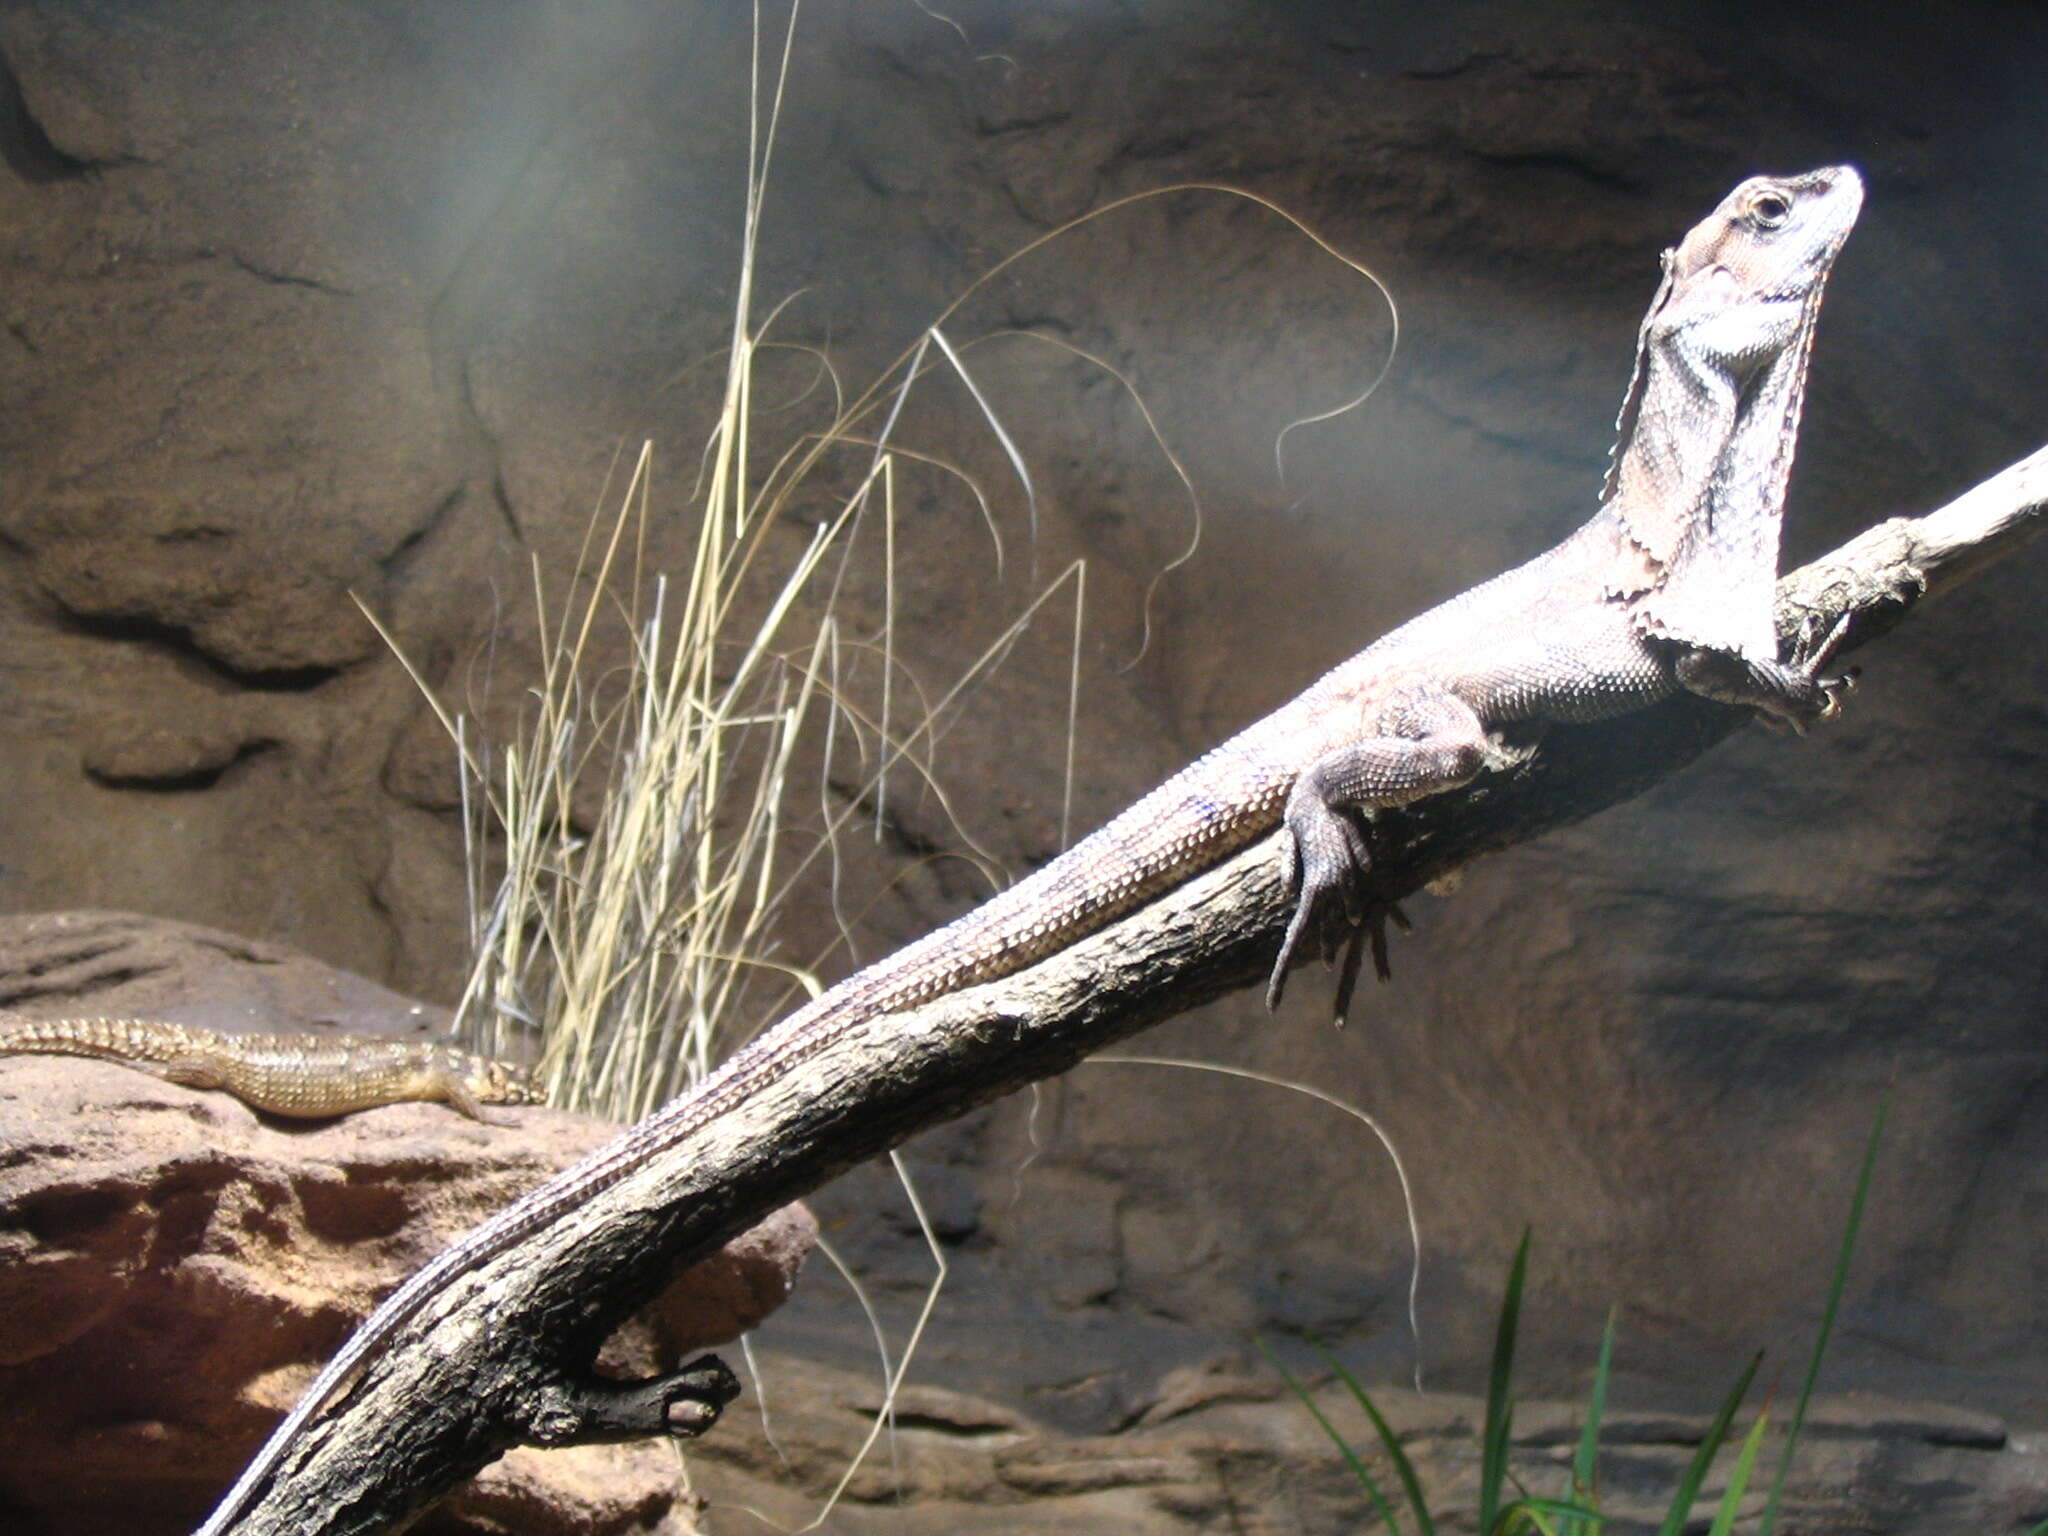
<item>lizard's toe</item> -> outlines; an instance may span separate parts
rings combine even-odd
[[[1844,613],[1817,644],[1803,645],[1795,665],[1797,669],[1810,678],[1817,678],[1822,669],[1826,667],[1846,640],[1851,624],[1851,615]]]
[[[1412,931],[1412,924],[1398,903],[1388,903],[1372,910],[1363,922],[1353,927],[1346,950],[1334,1005],[1334,1024],[1341,1028],[1346,1022],[1365,954],[1370,952],[1376,977],[1382,984],[1391,980],[1387,931],[1389,920],[1404,932]]]
[[[1269,982],[1266,999],[1269,1011],[1277,1011],[1283,997],[1286,980],[1302,938],[1307,931],[1310,918],[1310,909],[1307,901],[1298,901],[1280,948]]]

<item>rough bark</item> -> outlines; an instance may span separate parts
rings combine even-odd
[[[769,1212],[901,1141],[1223,993],[1264,979],[1290,906],[1271,837],[1119,923],[1026,972],[858,1027],[729,1115],[431,1301],[346,1400],[310,1430],[263,1497],[230,1528],[235,1532],[327,1536],[395,1530],[467,1475],[517,1442],[554,1443],[621,1432],[622,1423],[694,1433],[699,1416],[670,1413],[658,1384],[594,1385],[586,1368],[601,1340],[675,1273]],[[1367,897],[1389,904],[1479,858],[1630,798],[1674,772],[1747,721],[1746,712],[1683,697],[1601,725],[1552,728],[1528,765],[1380,819]],[[1847,650],[1889,631],[1924,597],[1945,592],[2039,533],[2048,496],[2046,447],[1933,514],[1884,523],[1779,582],[1779,635],[1789,646],[1848,617]],[[594,1426],[578,1414],[595,1403]]]

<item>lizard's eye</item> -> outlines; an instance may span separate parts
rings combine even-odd
[[[1750,201],[1747,212],[1751,222],[1759,229],[1768,230],[1780,227],[1791,214],[1791,200],[1779,191],[1760,191]]]

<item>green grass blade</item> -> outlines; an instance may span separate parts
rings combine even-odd
[[[1604,1412],[1618,1322],[1618,1308],[1611,1308],[1603,1334],[1585,1418],[1572,1466],[1571,1496],[1573,1501],[1597,1512],[1597,1463],[1599,1438]],[[1566,1529],[1567,1536],[1586,1536],[1587,1526],[1576,1518]]]
[[[1680,1536],[1713,1460],[1727,1437],[1730,1426],[1761,1362],[1762,1356],[1760,1351],[1751,1360],[1722,1406],[1687,1470],[1659,1532],[1659,1536]]]
[[[1503,1299],[1490,1372],[1483,1442],[1478,1530],[1485,1536],[1492,1536],[1499,1514],[1511,1431],[1512,1405],[1509,1393],[1517,1326],[1531,1234],[1525,1229],[1512,1264]]]
[[[1305,1389],[1280,1361],[1262,1337],[1255,1336],[1255,1343],[1292,1392],[1308,1411],[1343,1457],[1354,1478],[1365,1491],[1392,1536],[1400,1536],[1401,1528],[1392,1509],[1365,1464]]]
[[[1758,1416],[1746,1438],[1708,1536],[1730,1536],[1739,1504],[1746,1491],[1762,1439],[1769,1420],[1769,1410],[1767,1406]]]
[[[1317,1343],[1314,1347],[1347,1388],[1371,1421],[1397,1472],[1421,1536],[1435,1536],[1435,1528],[1413,1463],[1376,1405],[1360,1383],[1325,1349]]]
[[[1596,1530],[1604,1525],[1605,1518],[1598,1511],[1574,1502],[1525,1497],[1516,1500],[1501,1511],[1503,1532],[1513,1529],[1511,1521],[1518,1520],[1555,1536],[1567,1536],[1576,1526],[1587,1525]],[[1554,1517],[1559,1523],[1553,1526],[1545,1516]]]
[[[1815,1343],[1766,1505],[1758,1527],[1758,1536],[1773,1536],[1780,1502],[1845,1286],[1853,1251],[1856,1243],[1890,1102],[1889,1086],[1881,1097],[1865,1152]],[[2048,1532],[2047,1521],[2041,1529]]]
[[[2048,1536],[2048,1520],[2044,1520],[2026,1532],[2024,1536]]]
[[[1544,1517],[1545,1512],[1533,1501],[1518,1499],[1505,1506],[1499,1515],[1499,1526],[1494,1536],[1512,1536],[1519,1531],[1533,1531],[1539,1536],[1560,1536],[1559,1529]]]

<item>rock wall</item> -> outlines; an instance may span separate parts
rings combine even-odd
[[[1391,332],[1375,290],[1255,204],[1197,191],[1115,212],[1018,263],[946,323],[956,341],[1025,326],[1121,369],[1185,464],[1205,517],[1198,551],[1148,593],[1191,536],[1191,503],[1123,389],[1070,349],[998,337],[971,354],[1036,482],[1036,545],[1013,473],[956,384],[934,379],[904,429],[986,479],[1009,558],[996,572],[979,510],[934,472],[905,480],[899,647],[918,675],[951,676],[1048,573],[1090,559],[1076,825],[1088,825],[1399,618],[1545,545],[1589,509],[1658,252],[1749,171],[1855,160],[1871,190],[1825,315],[1786,536],[1794,558],[1964,488],[2042,438],[2041,18],[2006,7],[1727,7],[1659,21],[1632,7],[818,2],[802,12],[760,231],[756,313],[792,295],[774,335],[827,353],[857,388],[1000,256],[1118,195],[1181,182],[1227,183],[1274,199],[1377,274],[1399,301],[1401,345],[1383,386],[1350,413],[1275,437],[1372,382]],[[177,1],[156,7],[0,5],[0,905],[129,908],[281,941],[443,1002],[459,972],[463,901],[449,748],[348,594],[381,613],[438,686],[489,715],[513,710],[533,648],[528,561],[566,570],[621,443],[658,442],[656,562],[676,560],[735,290],[747,148],[747,8],[670,3],[294,6]],[[1537,1231],[1529,1352],[1538,1376],[1568,1385],[1615,1300],[1642,1389],[1685,1393],[1759,1341],[1794,1347],[1816,1311],[1862,1143],[1887,1083],[1895,1109],[1836,1361],[1845,1378],[2038,1420],[2048,1416],[2039,1278],[2048,1262],[2048,1062],[2039,1033],[2048,748],[2035,558],[2020,557],[1873,651],[1847,719],[1802,743],[1750,732],[1644,801],[1479,870],[1396,951],[1396,981],[1345,1035],[1324,1027],[1307,985],[1278,1020],[1247,999],[1163,1030],[1159,1048],[1297,1076],[1372,1107],[1407,1158],[1427,1243],[1421,1313],[1432,1380],[1469,1387],[1516,1234]],[[925,1140],[910,1159],[955,1263],[929,1372],[1081,1430],[1113,1423],[1162,1371],[1248,1329],[1314,1329],[1384,1376],[1406,1375],[1407,1242],[1392,1175],[1355,1124],[1276,1090],[1161,1068],[1100,1066]],[[1061,634],[1034,633],[946,740],[963,828],[1014,871],[1058,846],[1067,660]],[[897,873],[860,930],[866,955],[959,909],[983,886],[930,852],[961,845],[932,802],[904,793],[869,874]],[[909,1316],[927,1261],[880,1171],[851,1178],[819,1207],[894,1317]],[[817,1352],[852,1351],[848,1308],[816,1286],[776,1326]],[[794,349],[763,364],[793,419],[814,407],[815,358]],[[787,557],[831,503],[823,489],[770,537]],[[845,587],[854,627],[879,613],[880,577],[863,569]],[[832,932],[822,892],[791,932],[797,954]]]

